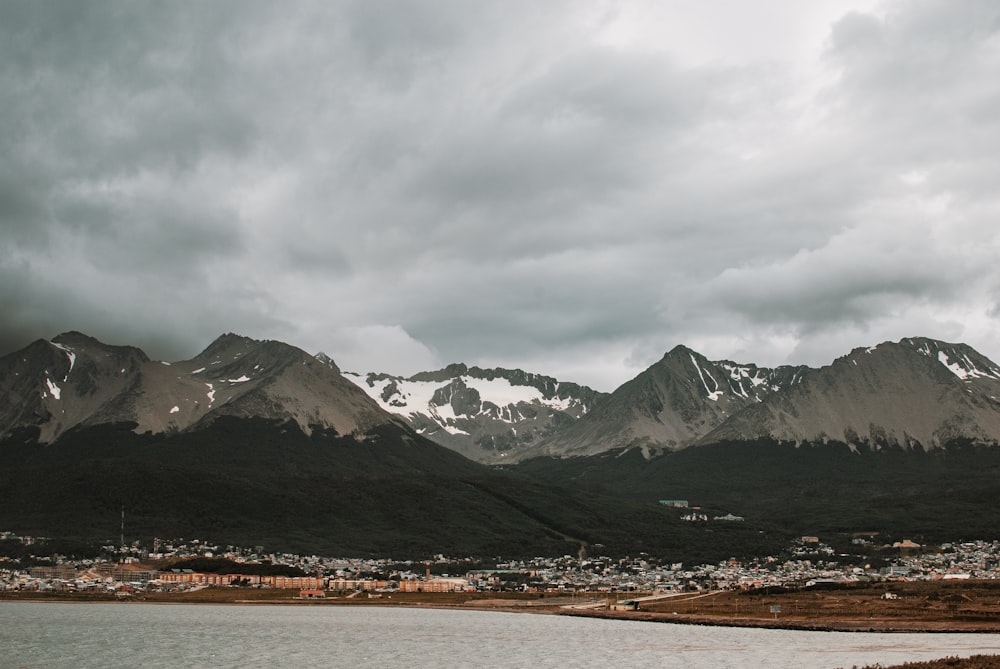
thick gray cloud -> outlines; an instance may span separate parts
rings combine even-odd
[[[824,363],[855,346],[916,334],[965,341],[1000,360],[1000,226],[1000,10],[987,0],[824,0],[806,4],[775,1],[750,13],[739,3],[608,1],[518,2],[416,0],[265,3],[217,1],[212,3],[12,2],[0,6],[0,146],[5,157],[0,169],[0,353],[73,328],[115,343],[133,343],[164,359],[188,358],[224,330],[282,340],[331,355],[346,369],[409,373],[453,361],[521,367],[610,390],[681,342],[714,356],[764,364]]]

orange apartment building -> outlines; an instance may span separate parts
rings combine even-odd
[[[434,578],[425,580],[407,579],[401,580],[399,584],[399,592],[430,592],[434,593],[447,592],[462,592],[473,588],[469,584],[468,580],[463,578]]]
[[[388,581],[367,580],[350,580],[339,578],[330,578],[328,584],[328,589],[332,591],[372,591],[387,588]]]
[[[304,576],[269,576],[234,574],[209,574],[187,570],[173,570],[166,572],[160,572],[157,577],[161,582],[172,583],[185,583],[223,587],[236,583],[253,586],[261,586],[279,589],[320,589],[325,587],[325,579],[320,577]]]

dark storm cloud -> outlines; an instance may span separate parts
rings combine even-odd
[[[562,241],[556,247],[565,248],[565,225],[581,210],[619,199],[648,184],[648,166],[666,149],[676,149],[678,160],[685,151],[675,147],[685,133],[698,125],[698,114],[714,81],[696,81],[677,72],[666,57],[635,57],[608,49],[589,49],[553,63],[546,71],[513,89],[485,114],[467,114],[442,142],[430,147],[408,194],[415,198],[433,199],[440,206],[489,209],[494,214],[511,216],[508,226],[535,225],[541,221],[557,220]],[[665,169],[678,169],[668,163]]]
[[[26,173],[13,163],[0,166],[0,223],[8,244],[35,246],[43,245],[48,239],[45,228],[46,211],[44,190],[39,184],[42,175]]]
[[[170,5],[135,3],[8,3],[4,9],[5,56],[4,79],[14,93],[4,115],[21,137],[23,148],[34,158],[46,158],[53,169],[98,172],[103,175],[127,173],[140,168],[177,169],[189,168],[200,153],[214,149],[237,151],[247,142],[249,129],[236,108],[232,89],[245,84],[215,34],[224,24],[215,3],[196,13],[170,11]]]
[[[175,313],[170,306],[191,289],[191,281],[205,281],[205,263],[237,254],[243,245],[239,218],[202,180],[206,161],[243,157],[252,139],[251,117],[240,114],[227,90],[226,65],[220,42],[210,39],[224,24],[216,4],[194,15],[177,12],[165,4],[71,3],[7,3],[2,9],[3,63],[0,77],[11,102],[0,109],[5,162],[0,174],[0,219],[4,225],[3,256],[5,321],[18,333],[7,340],[51,336],[72,326],[120,342],[130,335],[166,356],[188,349],[186,333],[156,320],[190,320],[191,310]]]
[[[462,41],[465,28],[463,24],[474,18],[473,3],[455,2],[394,0],[377,3],[360,1],[347,3],[345,14],[351,41],[363,61],[387,74],[389,78],[403,83],[418,75],[423,68]]]
[[[0,344],[5,352],[72,327],[167,358],[191,356],[224,330],[277,339],[332,354],[344,368],[405,373],[456,360],[527,367],[610,388],[682,342],[712,355],[766,363],[827,361],[852,346],[919,333],[1000,348],[995,325],[1000,113],[997,10],[986,1],[849,2],[815,39],[809,60],[760,41],[775,21],[730,30],[712,17],[689,36],[675,26],[702,10],[646,2],[301,1],[289,3],[7,3],[0,8],[0,149],[0,305],[5,315]]]

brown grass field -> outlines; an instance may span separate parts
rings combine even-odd
[[[1000,632],[1000,581],[938,581],[934,582],[896,582],[828,589],[808,589],[778,592],[715,592],[707,594],[689,594],[656,601],[642,602],[638,611],[594,611],[595,615],[633,619],[705,624],[853,631],[933,631]],[[883,599],[887,592],[896,599]]]

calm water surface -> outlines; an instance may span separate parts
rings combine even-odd
[[[884,665],[956,655],[1000,654],[1000,634],[893,634],[810,632],[710,627],[491,612],[369,607],[244,606],[52,603],[0,603],[0,667],[36,669],[134,667],[157,668],[192,667],[606,667],[610,666],[683,668],[808,667],[829,668],[880,663]]]

